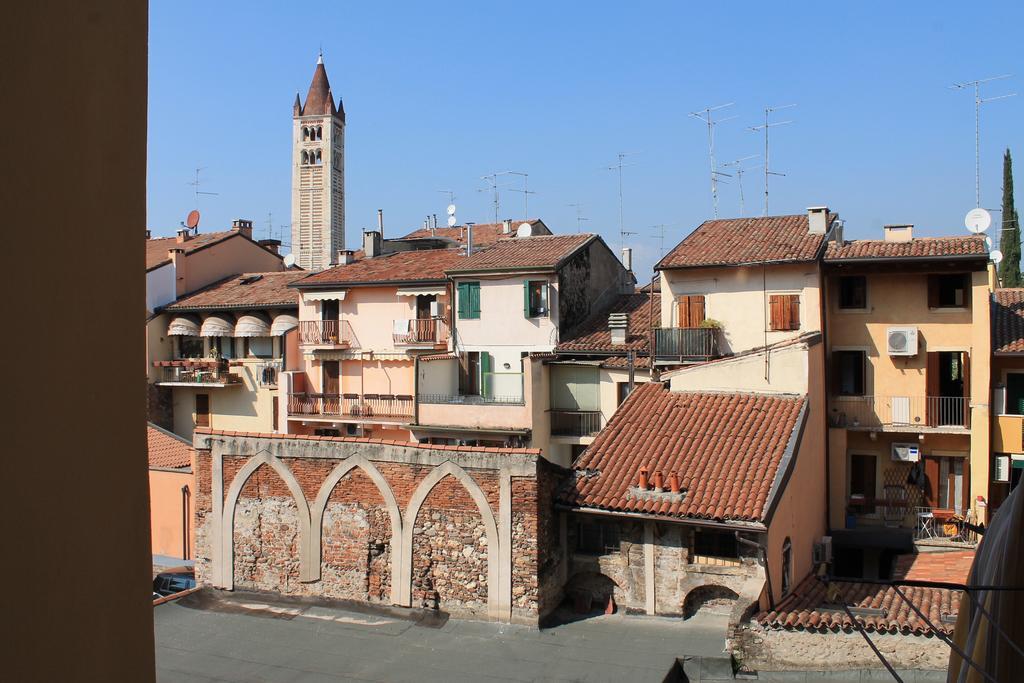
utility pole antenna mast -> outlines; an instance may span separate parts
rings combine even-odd
[[[975,104],[975,172],[976,207],[981,208],[980,191],[980,115],[981,105],[988,102],[1014,97],[1017,93],[1012,93],[983,99],[980,94],[980,86],[988,82],[1010,78],[1013,74],[1006,74],[960,83],[953,84],[950,88],[960,90],[973,89]]]
[[[731,116],[715,121],[713,117],[714,111],[733,106],[732,102],[703,109],[697,112],[692,112],[688,115],[705,123],[708,131],[708,145],[710,164],[710,175],[714,217],[718,218],[718,195],[717,186],[720,176],[732,177],[717,170],[714,148],[714,127],[720,123],[737,117]]]
[[[784,109],[793,108],[797,104],[790,104],[786,105],[773,107],[765,107],[764,112],[764,124],[757,126],[749,127],[748,130],[755,132],[764,132],[764,204],[763,215],[767,217],[769,209],[769,177],[773,175],[783,177],[787,174],[784,173],[772,171],[770,166],[769,143],[769,132],[771,128],[789,124],[794,122],[790,120],[778,122],[770,122],[770,115],[774,112]]]
[[[198,200],[200,195],[215,196],[220,194],[216,192],[200,191],[200,184],[201,186],[199,175],[201,170],[203,170],[207,167],[196,167],[194,180],[188,183],[190,185],[194,187],[195,201],[198,206]]]
[[[493,173],[481,177],[481,179],[486,181],[490,185],[490,189],[493,194],[494,222],[496,225],[499,221],[500,207],[500,198],[497,179],[500,173]],[[482,192],[487,190],[478,190]]]
[[[523,219],[527,220],[530,218],[528,206],[529,195],[537,193],[528,189],[528,173],[512,171],[505,171],[504,174],[522,176],[524,185],[522,189],[508,188],[514,192],[521,192],[524,196],[524,214]]]
[[[576,210],[577,234],[582,232],[582,222],[590,220],[589,218],[583,217],[582,212],[582,204],[578,202],[577,203],[569,204],[568,207],[574,207]]]
[[[722,164],[723,167],[728,167],[735,166],[735,174],[737,182],[739,194],[739,216],[742,217],[745,215],[745,205],[742,181],[743,174],[748,171],[758,168],[757,166],[747,167],[742,166],[742,162],[756,158],[760,155],[750,155],[733,161],[727,162]]]
[[[633,164],[623,164],[625,157],[637,154],[636,152],[625,153],[621,152],[617,154],[617,162],[611,166],[603,167],[607,170],[612,171],[617,171],[618,177],[619,228],[620,236],[620,251],[625,245],[625,237],[628,235],[635,235],[635,232],[626,231],[624,227],[623,196],[623,178],[622,169]]]

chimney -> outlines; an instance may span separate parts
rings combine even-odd
[[[168,255],[171,260],[174,271],[176,298],[183,296],[187,292],[186,281],[186,274],[187,276],[185,249],[180,247],[176,247],[168,250]],[[179,242],[181,242],[181,232],[188,232],[187,229],[183,231],[179,231]]]
[[[438,225],[437,218],[437,214],[432,214],[432,229],[436,229]]]
[[[343,249],[338,251],[337,258],[337,263],[340,265],[347,265],[355,261],[354,250]]]
[[[828,207],[824,206],[816,206],[807,208],[809,227],[809,234],[823,235],[826,234],[830,220],[830,213]]]
[[[672,471],[669,476],[669,485],[671,493],[676,494],[680,493],[680,481],[678,476],[676,472]]]
[[[664,491],[664,478],[662,472],[659,470],[655,470],[653,479],[654,485],[654,491],[660,493]]]
[[[382,242],[381,233],[376,231],[365,231],[363,235],[363,248],[366,258],[372,258],[381,254],[382,248]]]
[[[186,242],[192,238],[192,231],[188,228],[183,227],[177,230],[176,237],[176,242],[181,244]]]
[[[639,470],[638,484],[638,488],[642,490],[646,490],[649,488],[648,473],[648,469],[642,465]]]
[[[382,208],[377,210],[378,226],[378,231],[381,235],[381,239],[383,239],[384,228],[383,219],[383,212]]]
[[[624,247],[622,250],[622,261],[624,268],[628,271],[632,271],[632,249],[629,247]]]
[[[473,223],[467,223],[465,227],[466,227],[466,255],[468,256],[472,254],[473,246]]]
[[[232,222],[232,229],[236,231],[250,239],[252,239],[252,221],[238,218]]]
[[[502,223],[502,231],[505,235],[511,233],[512,220],[508,219],[504,219]]]
[[[151,239],[151,230],[148,229],[144,232],[146,232],[146,240]]]
[[[611,339],[612,346],[620,346],[626,344],[628,325],[628,317],[626,313],[613,313],[609,315],[608,323]]]
[[[258,241],[259,245],[265,248],[270,251],[276,255],[279,255],[279,248],[281,245],[281,241],[276,239],[262,239]]]
[[[884,241],[889,242],[908,242],[912,240],[912,234],[913,224],[891,224],[883,226]]]

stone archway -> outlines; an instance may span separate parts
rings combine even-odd
[[[616,609],[614,599],[616,591],[621,589],[617,583],[605,574],[595,571],[581,571],[574,574],[566,583],[564,591],[566,598],[572,606],[574,612],[578,614],[587,614],[598,609],[605,611],[611,606],[613,610]]]
[[[700,586],[689,591],[683,601],[682,610],[684,619],[689,619],[699,612],[705,612],[722,616],[731,616],[733,610],[739,597],[738,593],[734,590],[721,585],[710,584]]]

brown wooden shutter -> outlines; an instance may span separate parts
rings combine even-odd
[[[699,327],[701,323],[705,320],[705,297],[701,295],[688,296],[689,302],[688,308],[689,310],[689,327]]]
[[[788,301],[788,307],[789,317],[787,329],[794,330],[798,330],[800,326],[799,296],[795,295],[791,295],[787,297]]]
[[[938,487],[946,482],[939,482],[939,473],[940,469],[938,460],[930,457],[924,457],[924,468],[926,480],[926,488],[925,495],[927,506],[933,508],[938,506]]]
[[[677,298],[677,326],[680,328],[684,328],[688,327],[689,317],[689,296],[682,296]]]
[[[769,330],[782,330],[784,322],[784,307],[781,295],[771,295],[769,298],[770,320]]]
[[[210,415],[209,394],[195,394],[196,426],[205,427],[210,427]]]
[[[933,275],[929,275],[927,278],[927,284],[928,290],[927,294],[928,298],[928,304],[929,308],[938,308],[940,303],[939,290],[939,280],[937,276]]]
[[[272,398],[272,428],[275,432],[279,430],[279,397],[275,394]]]
[[[926,357],[926,419],[929,426],[937,426],[938,422],[939,402],[937,398],[939,396],[940,378],[940,359],[939,352],[927,352]]]

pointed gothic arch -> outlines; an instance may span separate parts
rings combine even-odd
[[[317,149],[315,155],[315,163],[318,165],[322,163],[322,150]]]
[[[305,165],[309,164],[309,155],[307,151],[303,150],[301,153],[301,165]]]
[[[496,521],[486,497],[479,485],[463,468],[450,460],[432,470],[417,487],[406,509],[402,540],[401,587],[401,605],[411,606],[413,534],[417,516],[425,500],[437,484],[446,477],[450,476],[459,481],[473,500],[480,513],[484,524],[487,541],[487,596],[488,614],[493,617],[500,617],[501,609],[499,566],[499,539]]]
[[[297,522],[299,542],[299,581],[309,581],[309,568],[307,559],[309,552],[310,523],[309,508],[301,487],[291,471],[277,458],[267,452],[262,452],[249,459],[235,476],[225,497],[221,527],[221,587],[232,591],[234,586],[234,519],[237,502],[243,487],[251,475],[262,465],[267,465],[280,476],[288,488],[297,506]]]
[[[308,127],[304,126],[302,129],[303,137],[303,141],[308,141],[310,138],[310,130]]]
[[[321,486],[311,509],[311,535],[307,562],[309,569],[310,580],[319,580],[321,575],[323,519],[330,496],[336,486],[348,473],[357,468],[362,470],[376,486],[384,502],[389,515],[391,526],[391,603],[398,605],[401,601],[400,578],[402,574],[402,551],[403,525],[401,512],[393,492],[383,476],[373,463],[361,455],[357,454],[349,457],[333,469]]]

